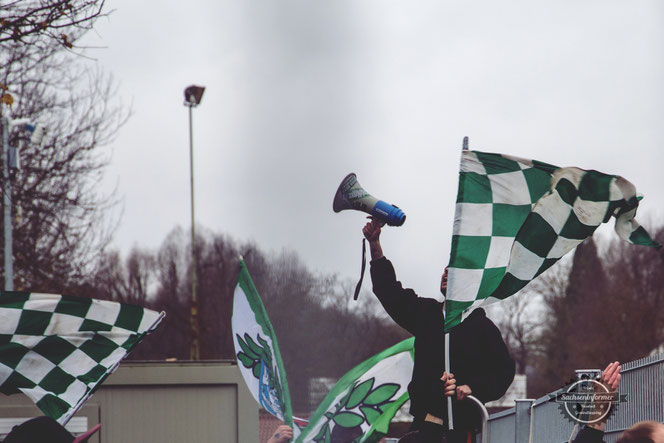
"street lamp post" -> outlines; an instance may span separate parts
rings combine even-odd
[[[13,291],[13,233],[11,215],[11,186],[9,174],[8,156],[9,142],[9,119],[3,115],[0,122],[2,129],[2,140],[3,138],[2,151],[3,183],[3,209],[4,215],[3,219],[4,233],[4,291]]]
[[[12,188],[10,172],[10,167],[18,169],[19,165],[18,152],[16,148],[13,148],[12,158],[10,158],[9,131],[11,126],[24,125],[28,131],[32,132],[31,143],[40,144],[44,134],[43,126],[39,125],[35,127],[30,124],[30,118],[11,119],[4,115],[0,115],[0,124],[2,131],[2,146],[0,158],[1,158],[3,171],[3,216],[4,238],[4,291],[14,291],[13,258],[13,230],[11,210],[12,208]],[[10,159],[12,163],[10,166]]]
[[[200,360],[199,329],[197,291],[197,264],[195,250],[195,227],[194,194],[194,171],[193,148],[193,138],[192,109],[200,104],[205,88],[200,86],[192,85],[185,89],[184,93],[185,97],[184,105],[189,108],[190,169],[191,231],[192,276],[191,274],[192,290],[192,296],[190,312],[190,322],[192,337],[190,352],[190,360]]]

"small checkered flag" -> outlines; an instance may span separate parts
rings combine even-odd
[[[454,222],[446,306],[446,330],[454,327],[473,310],[481,305],[501,300],[516,293],[592,234],[600,224],[609,220],[612,216],[616,218],[615,230],[621,238],[631,243],[661,248],[634,219],[639,200],[634,186],[622,177],[571,167],[562,168],[533,160],[476,151],[462,151],[459,185]]]
[[[64,425],[93,393],[96,389],[117,367],[122,359],[149,333],[154,330],[165,314],[135,306],[113,302],[50,294],[15,292],[2,292],[0,296],[0,392],[8,395],[21,392],[33,400],[43,413]]]

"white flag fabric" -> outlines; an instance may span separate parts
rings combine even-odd
[[[292,410],[286,377],[275,334],[259,295],[255,287],[244,262],[241,259],[238,281],[234,294],[232,321],[233,340],[239,368],[250,391],[259,404],[268,412],[293,428]]]

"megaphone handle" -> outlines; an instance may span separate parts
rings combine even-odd
[[[372,215],[369,216],[367,216],[367,218],[378,223],[381,228],[385,226],[387,222],[379,217],[376,217]]]
[[[364,276],[366,265],[366,238],[363,238],[362,243],[362,258],[361,275],[359,280],[356,286],[353,299],[357,301],[362,284]]]

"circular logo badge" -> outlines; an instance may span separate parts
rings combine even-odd
[[[555,394],[550,394],[551,400],[557,402],[562,413],[569,419],[575,423],[590,424],[605,421],[614,410],[621,399],[617,392],[611,392],[608,387],[596,380],[592,379],[586,379],[577,381],[572,384],[564,391],[560,391]]]

